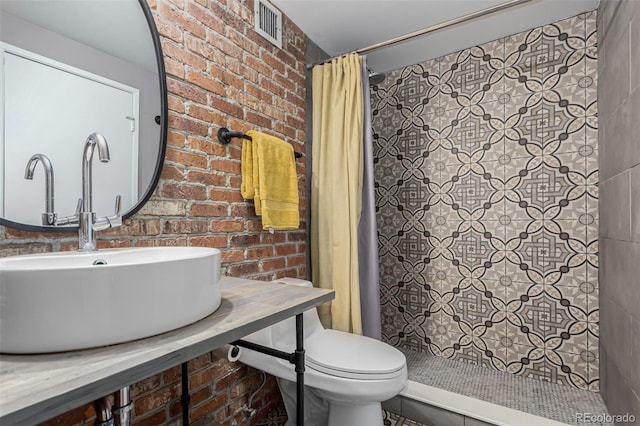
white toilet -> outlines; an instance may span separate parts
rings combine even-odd
[[[381,402],[391,398],[401,392],[407,386],[407,372],[405,356],[401,352],[389,345],[367,337],[326,329],[321,324],[315,308],[304,312],[304,343],[306,367],[305,372],[305,426],[382,426]],[[265,371],[277,377],[289,419],[286,426],[295,425],[296,415],[296,394],[294,366],[286,361],[242,347],[239,357],[240,361],[255,368]],[[295,350],[295,316],[245,337],[244,340],[291,353]],[[284,284],[313,287],[309,281],[289,278],[273,281]]]

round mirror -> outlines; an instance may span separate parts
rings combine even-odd
[[[160,176],[166,146],[167,114],[167,92],[163,58],[159,37],[150,9],[144,0],[1,0],[0,5],[0,87],[2,87],[0,111],[0,224],[25,230],[50,231],[74,229],[73,218],[87,176],[92,180],[93,211],[99,217],[113,215],[117,196],[120,201],[124,219],[134,214],[151,196]],[[108,144],[109,162],[96,152],[88,168],[83,167],[83,152],[89,136],[94,133],[102,135]]]

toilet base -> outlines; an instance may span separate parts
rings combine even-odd
[[[305,426],[383,426],[382,410],[380,402],[361,405],[351,403],[343,404],[327,396],[325,392],[306,386],[305,391]],[[277,378],[278,383],[287,413],[289,419],[284,426],[296,426],[296,384],[286,379]]]
[[[381,403],[373,403],[366,405],[344,405],[330,400],[329,407],[329,415],[328,426],[342,426],[346,425],[355,426],[383,426],[382,410]]]

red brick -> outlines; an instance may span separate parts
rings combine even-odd
[[[193,134],[204,136],[208,135],[209,126],[207,123],[203,123],[181,115],[176,115],[175,113],[169,112],[169,118],[168,123],[170,127],[177,130],[181,130],[189,132]]]
[[[138,213],[140,215],[167,216],[184,216],[186,213],[186,203],[183,201],[161,200],[149,200]]]
[[[160,219],[137,219],[131,218],[124,221],[123,222],[122,226],[101,231],[99,235],[127,235],[132,236],[155,235],[160,233]]]
[[[187,81],[205,89],[210,92],[214,93],[223,97],[227,95],[225,88],[221,83],[206,76],[197,72],[189,70],[187,73]]]
[[[226,84],[242,91],[245,87],[245,80],[229,72],[225,72],[223,75],[223,79],[225,84]]]
[[[67,426],[84,425],[85,422],[95,417],[95,411],[91,403],[77,408],[60,415],[40,424],[39,426]]]
[[[96,243],[97,249],[116,248],[124,248],[131,247],[131,241],[128,239],[101,239],[99,238]]]
[[[228,401],[228,397],[226,393],[216,395],[206,402],[199,406],[192,408],[190,412],[190,420],[194,422],[214,412],[225,405]]]
[[[273,246],[264,246],[262,247],[251,248],[246,250],[247,254],[247,259],[259,259],[273,256]]]
[[[164,39],[162,45],[163,50],[163,54],[180,62],[193,68],[201,70],[206,70],[206,60],[202,57],[195,54],[187,51],[181,46],[176,45],[174,42]]]
[[[244,251],[242,250],[223,250],[221,253],[221,257],[222,263],[224,263],[239,262],[244,260]]]
[[[162,374],[157,374],[138,382],[131,385],[130,388],[131,397],[134,399],[141,395],[151,391],[160,386]]]
[[[164,164],[162,170],[161,177],[163,180],[167,180],[182,181],[184,178],[184,168],[168,164]]]
[[[156,20],[156,24],[159,34],[164,37],[168,38],[180,44],[183,40],[183,34],[179,27],[176,26],[163,19]]]
[[[247,373],[247,367],[243,366],[243,367],[229,373],[222,377],[219,377],[215,384],[216,390],[220,390],[228,388],[231,384],[238,380]]]
[[[206,188],[203,186],[199,186],[184,184],[180,184],[164,183],[162,189],[162,195],[167,198],[190,200],[205,200],[207,195],[206,192]]]
[[[157,426],[166,423],[166,415],[164,410],[159,410],[154,413],[144,417],[145,418],[137,418],[133,424],[135,426]]]
[[[167,384],[176,381],[180,379],[181,375],[181,366],[176,366],[166,370],[162,373],[163,383]]]
[[[286,77],[277,74],[273,76],[276,84],[282,87],[287,90],[292,91],[296,91],[296,84]]]
[[[207,168],[207,157],[204,155],[196,153],[192,153],[176,149],[168,148],[166,152],[166,160],[185,166],[189,166],[203,168]]]
[[[224,76],[227,72],[226,68],[224,69],[220,65],[213,63],[211,64],[210,64],[208,68],[208,72],[209,76],[218,80],[224,82]]]
[[[167,142],[169,146],[178,147],[182,148],[183,146],[184,148],[185,141],[185,137],[183,133],[175,131],[169,130],[167,133]]]
[[[184,67],[183,63],[177,60],[172,59],[166,56],[164,57],[165,71],[169,76],[170,75],[183,79],[185,74]]]
[[[214,236],[205,236],[191,237],[189,240],[190,246],[199,247],[205,247],[222,248],[227,246],[227,237],[223,235],[216,235]]]
[[[189,136],[187,139],[189,148],[193,150],[204,152],[204,153],[219,156],[226,156],[226,146],[217,141],[212,140],[195,136]]]
[[[234,105],[222,99],[215,97],[211,97],[209,101],[209,105],[216,109],[217,109],[225,113],[230,115],[241,119],[244,118],[242,108],[236,105]]]
[[[285,66],[283,62],[278,58],[265,51],[263,51],[261,55],[261,59],[270,67],[274,70],[281,74],[285,74]]]
[[[275,254],[278,256],[284,256],[292,254],[297,253],[297,246],[294,244],[286,244],[288,245],[283,245],[275,246]]]
[[[205,108],[194,104],[190,104],[188,114],[191,117],[204,121],[210,124],[216,125],[218,127],[222,126],[226,124],[224,115],[216,111]]]
[[[210,189],[209,192],[209,198],[216,201],[237,202],[242,202],[243,200],[241,193],[237,190],[230,190]]]
[[[231,265],[229,268],[229,272],[231,276],[242,277],[259,272],[258,264],[254,262],[255,263],[248,263],[244,263],[235,265]]]
[[[276,84],[271,80],[267,78],[261,78],[260,81],[260,87],[261,87],[277,96],[281,97],[285,96],[286,90],[280,85]]]
[[[206,386],[196,391],[191,393],[191,397],[190,404],[192,406],[196,406],[201,403],[205,401],[211,397],[213,393],[211,387]]]
[[[168,95],[168,110],[176,112],[182,114],[185,112],[185,105],[182,99],[172,95]]]
[[[255,70],[261,75],[268,77],[271,77],[273,74],[273,69],[268,65],[259,59],[253,56],[247,55],[245,59],[246,65]]]
[[[290,232],[288,233],[287,234],[287,241],[306,241],[307,239],[307,234],[304,232]]]
[[[230,187],[236,188],[240,188],[241,186],[241,177],[239,176],[229,176],[228,185]]]
[[[203,89],[173,78],[169,77],[167,80],[167,86],[168,92],[180,97],[192,100],[201,104],[207,104],[207,97],[206,93]]]
[[[223,158],[218,158],[214,157],[209,160],[209,169],[213,170],[231,173],[240,174],[241,172],[241,163],[237,161],[231,161],[227,159]]]
[[[256,124],[257,126],[262,127],[268,129],[272,127],[272,122],[270,118],[260,115],[250,111],[247,111],[246,116],[247,120],[252,123]]]
[[[229,12],[227,9],[218,4],[220,2],[209,2],[209,8],[214,16],[220,17],[226,26],[230,26],[242,32],[244,31],[245,24],[241,19],[234,14]]]
[[[163,225],[163,234],[181,234],[204,233],[208,232],[208,222],[205,220],[174,219],[170,219],[165,221]]]
[[[188,13],[195,18],[199,22],[211,29],[221,34],[224,30],[224,22],[219,18],[214,15],[208,10],[202,8],[192,3],[189,3],[187,9]]]
[[[266,232],[261,234],[261,243],[264,244],[274,244],[281,243],[285,242],[286,238],[285,234],[280,232],[272,234]]]
[[[146,247],[169,246],[186,246],[186,237],[180,237],[178,238],[174,237],[169,238],[151,238],[139,239],[135,240],[135,247]]]
[[[306,265],[306,256],[304,255],[300,255],[296,256],[290,256],[286,258],[286,266],[289,267],[293,267],[301,265]]]
[[[210,363],[205,368],[191,374],[190,373],[189,385],[190,389],[196,389],[204,385],[213,385],[214,379],[221,376],[229,371],[228,368],[228,362],[225,360],[218,360],[217,362],[212,364]]]
[[[180,12],[176,10],[172,7],[166,4],[162,3],[160,6],[159,13],[169,21],[178,24],[182,28],[199,37],[203,39],[206,37],[206,30],[195,20],[190,19]]]
[[[61,232],[55,234],[21,230],[16,228],[5,227],[5,237],[9,239],[50,239],[53,235],[56,238],[71,238],[75,235],[77,235],[77,231]],[[39,253],[42,251],[37,251],[33,253]]]
[[[215,219],[210,221],[210,228],[211,232],[236,232],[244,230],[244,222],[241,220],[225,220]]]
[[[134,406],[136,415],[143,415],[163,406],[173,399],[177,398],[179,395],[179,384],[175,384],[170,386],[162,388],[147,396],[137,399]]]
[[[223,203],[193,203],[190,208],[190,215],[200,217],[206,217],[227,216],[227,204]]]
[[[195,183],[199,183],[204,185],[213,186],[224,186],[226,181],[226,177],[224,175],[214,172],[209,171],[189,170],[187,174],[187,178],[189,182]]]
[[[281,259],[266,260],[262,261],[261,264],[261,269],[263,272],[267,272],[279,269],[284,269],[287,265],[284,258],[279,258]]]
[[[241,235],[235,235],[231,237],[231,247],[246,247],[258,244],[260,240],[260,235],[256,234],[243,234]]]
[[[272,94],[252,84],[248,84],[247,83],[246,88],[247,93],[248,93],[264,102],[272,103],[273,98]],[[303,126],[304,128],[304,123]]]
[[[257,220],[247,220],[247,231],[262,231],[263,229],[262,221],[259,219],[255,219]]]

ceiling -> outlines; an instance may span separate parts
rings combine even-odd
[[[471,13],[507,2],[506,0],[270,0],[307,34],[310,39],[331,56],[337,56]],[[384,72],[454,52],[585,12],[597,8],[600,0],[532,0],[526,3],[500,12],[428,34],[399,44],[369,52],[367,56],[368,67],[377,72]]]

